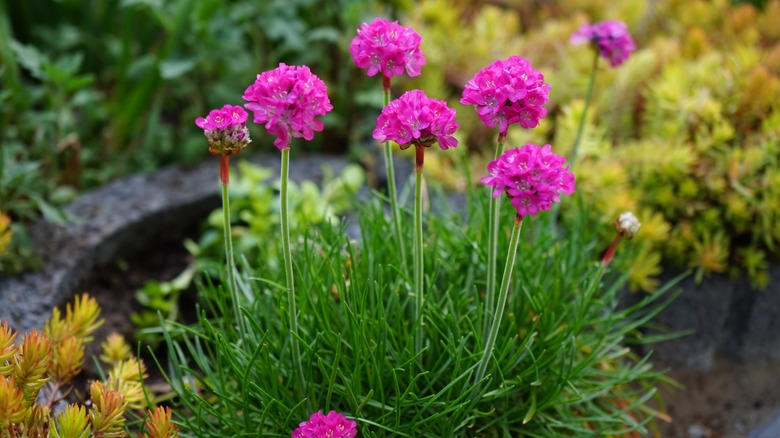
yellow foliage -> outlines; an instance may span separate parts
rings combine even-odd
[[[629,283],[632,290],[641,290],[648,293],[655,291],[658,286],[659,281],[654,278],[661,273],[661,255],[658,251],[654,251],[645,245],[631,265],[629,276]]]
[[[84,341],[79,337],[71,336],[64,339],[53,347],[53,355],[52,366],[48,373],[57,383],[64,383],[68,382],[74,377],[80,373],[83,366],[85,349]]]
[[[9,327],[8,321],[4,321],[2,325],[0,325],[0,375],[6,377],[10,376],[13,369],[11,362],[11,360],[16,353],[16,346],[14,345],[14,341],[19,334]]]
[[[84,407],[71,404],[66,407],[65,410],[50,420],[49,425],[50,436],[53,438],[90,438],[90,431],[89,418]]]
[[[6,431],[10,425],[22,422],[26,417],[29,411],[24,399],[24,392],[16,386],[15,380],[13,376],[10,377],[0,376],[0,431]]]
[[[124,338],[121,334],[114,332],[109,335],[104,342],[101,343],[102,353],[100,356],[100,360],[107,364],[112,366],[118,362],[128,359],[131,355],[131,351],[130,347],[126,342]]]
[[[691,267],[696,270],[695,274],[697,281],[701,280],[703,276],[715,272],[725,272],[727,268],[727,262],[729,251],[729,241],[726,235],[722,233],[704,233],[701,238],[693,243],[693,257],[689,263]]]
[[[107,438],[116,438],[125,437],[124,429],[125,421],[124,414],[128,406],[127,401],[122,393],[110,389],[100,382],[94,381],[90,386],[90,398],[92,405],[89,411],[89,416],[95,435]]]
[[[152,413],[152,411],[148,411],[148,416],[145,424],[150,433],[145,433],[141,436],[144,438],[176,438],[180,437],[177,425],[172,422],[172,412],[170,407],[157,406]]]
[[[10,229],[10,217],[0,211],[0,256],[5,254],[6,250],[10,243],[13,235],[13,230]]]
[[[12,360],[13,366],[13,374],[16,379],[16,385],[22,389],[24,393],[24,399],[27,406],[31,407],[37,398],[39,390],[50,380],[46,375],[52,360],[52,356],[51,341],[41,332],[34,328],[24,336],[21,344]]]
[[[52,312],[52,316],[45,325],[44,330],[47,335],[56,343],[60,342],[67,337],[74,336],[81,338],[85,342],[92,342],[91,334],[104,323],[104,319],[99,319],[100,313],[100,308],[96,300],[85,293],[80,296],[76,296],[73,304],[69,303],[66,306],[66,314],[64,320],[58,308],[54,308]]]

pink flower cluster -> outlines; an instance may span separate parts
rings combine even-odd
[[[254,113],[253,122],[260,124],[264,124],[269,133],[278,137],[273,144],[281,150],[289,148],[291,137],[312,140],[315,132],[323,130],[323,122],[315,117],[324,115],[333,108],[329,100],[325,83],[310,71],[307,66],[288,66],[281,62],[277,68],[258,75],[256,81],[246,89],[242,98],[248,102],[245,107]]]
[[[321,410],[312,414],[309,420],[301,423],[297,429],[292,433],[291,438],[354,438],[357,434],[357,428],[355,420],[349,420],[342,414],[332,411],[324,416]]]
[[[622,64],[636,48],[635,44],[631,36],[628,32],[626,24],[616,20],[608,20],[591,25],[587,24],[582,25],[580,29],[571,36],[570,41],[573,44],[579,44],[589,42],[599,51],[600,55],[609,61],[612,67],[616,67]]]
[[[539,125],[539,120],[546,116],[546,110],[543,105],[548,101],[550,86],[544,82],[544,76],[533,68],[527,59],[514,55],[506,60],[497,60],[477,73],[465,86],[460,102],[465,105],[474,105],[481,120],[488,127],[498,127],[500,133],[506,133],[508,126],[514,123],[518,123],[524,128],[533,128]]]
[[[376,128],[373,133],[373,138],[380,141],[392,140],[398,143],[402,149],[406,149],[412,144],[429,147],[436,141],[443,150],[457,146],[458,142],[452,135],[460,126],[455,122],[456,114],[454,109],[448,107],[445,101],[429,98],[422,90],[410,90],[384,108],[377,120]]]
[[[565,158],[552,152],[549,144],[541,147],[531,143],[509,150],[487,166],[490,176],[480,179],[483,183],[494,188],[492,197],[497,198],[504,192],[511,198],[511,202],[520,217],[536,214],[539,210],[549,210],[554,202],[559,202],[560,193],[571,194],[575,189],[575,178],[573,174],[565,164]]]
[[[404,74],[404,70],[412,77],[420,75],[420,67],[426,63],[424,52],[420,50],[421,36],[412,29],[381,18],[376,18],[369,24],[363,23],[352,41],[349,49],[355,63],[360,69],[367,69],[368,76],[372,76],[381,71],[387,78]]]
[[[199,128],[203,129],[209,143],[209,152],[215,155],[223,155],[228,156],[237,154],[251,142],[246,124],[248,115],[242,107],[238,106],[225,105],[220,109],[211,110],[206,118],[200,117],[196,118],[195,123]]]

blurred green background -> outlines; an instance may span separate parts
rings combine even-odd
[[[42,216],[57,223],[69,220],[60,208],[80,192],[125,174],[150,171],[172,162],[195,162],[208,157],[205,139],[192,120],[217,106],[242,103],[240,95],[259,73],[281,63],[306,64],[327,83],[334,111],[325,118],[326,130],[311,142],[298,142],[295,150],[345,154],[359,160],[371,149],[366,147],[382,99],[378,77],[369,78],[354,66],[347,49],[360,23],[379,16],[398,20],[421,33],[428,62],[420,77],[394,79],[394,96],[408,88],[420,88],[433,97],[448,100],[458,111],[460,146],[455,154],[432,154],[425,164],[428,180],[461,190],[465,181],[458,166],[468,158],[474,175],[481,175],[492,154],[495,133],[481,125],[474,111],[457,103],[464,83],[490,62],[516,54],[529,58],[552,86],[548,116],[536,130],[510,129],[510,147],[529,141],[552,144],[557,153],[568,153],[575,136],[593,56],[588,46],[569,46],[568,37],[584,23],[616,18],[627,23],[639,50],[617,70],[600,63],[594,98],[577,162],[573,163],[582,200],[606,226],[625,210],[633,210],[644,224],[631,265],[631,282],[636,289],[652,291],[663,266],[695,269],[699,278],[713,272],[747,276],[756,288],[768,285],[767,267],[777,256],[780,225],[780,0],[740,2],[724,0],[491,0],[263,0],[0,0],[0,211],[11,221],[7,226],[0,216],[0,273],[13,273],[36,266],[24,225]],[[273,152],[272,139],[254,126],[252,150]],[[612,233],[605,227],[605,247]]]

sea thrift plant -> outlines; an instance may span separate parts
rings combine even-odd
[[[387,107],[391,99],[391,77],[401,75],[406,71],[410,77],[419,76],[421,67],[426,63],[424,52],[420,49],[421,39],[420,35],[412,29],[387,20],[382,18],[376,18],[369,24],[363,23],[357,32],[350,45],[350,52],[356,65],[360,68],[365,69],[370,77],[382,72],[383,107]],[[401,214],[398,200],[391,146],[388,139],[384,144],[384,155],[388,189],[395,237],[402,267],[406,268],[406,253],[402,236],[402,225]]]
[[[459,127],[455,120],[456,114],[454,109],[448,107],[445,101],[429,98],[422,90],[410,90],[384,108],[377,120],[377,124],[372,136],[379,141],[391,140],[398,143],[402,150],[406,149],[411,146],[428,147],[436,143],[444,150],[457,146],[458,140],[452,136]]]
[[[373,133],[374,138],[381,141],[391,140],[397,142],[402,150],[415,145],[415,167],[416,183],[415,187],[414,262],[414,285],[415,303],[414,310],[416,330],[415,335],[415,350],[418,354],[422,349],[424,334],[422,319],[422,311],[424,304],[422,212],[422,174],[424,162],[424,148],[436,143],[444,150],[457,146],[458,142],[453,136],[459,125],[455,122],[456,112],[447,106],[446,102],[430,98],[419,90],[410,90],[384,108],[377,120],[376,128]]]
[[[245,90],[243,97],[248,103],[244,105],[254,113],[254,122],[264,125],[270,134],[278,136],[274,144],[282,153],[281,161],[280,208],[282,241],[288,302],[288,320],[290,332],[292,360],[296,367],[296,383],[301,389],[305,384],[298,339],[298,320],[290,238],[290,230],[288,202],[289,156],[291,138],[313,139],[314,132],[323,130],[323,122],[315,117],[321,116],[332,110],[325,83],[312,73],[307,66],[288,66],[281,62],[277,68],[257,75],[256,81]]]
[[[540,211],[549,210],[554,202],[559,202],[560,194],[570,194],[574,192],[575,178],[568,166],[564,166],[565,158],[552,152],[550,144],[542,147],[530,143],[523,146],[509,150],[488,165],[488,171],[490,175],[481,179],[483,183],[493,188],[493,197],[497,198],[504,194],[511,199],[511,204],[517,210],[517,215],[522,217],[535,214]]]
[[[229,181],[229,157],[237,154],[251,142],[246,124],[248,115],[242,107],[238,106],[225,105],[220,109],[211,110],[206,118],[198,117],[195,121],[196,125],[202,129],[209,142],[209,152],[216,155],[220,155],[220,175],[224,222],[223,227],[227,262],[227,286],[233,301],[234,312],[243,331],[243,319],[240,315],[238,289],[233,249],[228,189]]]
[[[519,56],[514,55],[505,60],[497,60],[477,73],[474,77],[466,83],[460,102],[465,105],[473,105],[483,123],[489,127],[498,127],[500,133],[506,133],[509,125],[516,123],[525,128],[533,128],[539,125],[539,120],[547,115],[544,105],[549,98],[550,85],[544,82],[544,75],[533,68],[528,60]]]
[[[313,74],[307,66],[289,66],[281,62],[277,68],[257,75],[256,81],[246,89],[242,98],[248,102],[244,106],[253,113],[253,123],[263,124],[269,133],[276,136],[274,144],[280,150],[289,149],[291,138],[302,138],[306,140],[313,140],[314,132],[323,130],[323,122],[316,117],[324,115],[333,108],[327,94],[327,88],[323,81]]]
[[[465,105],[473,105],[484,125],[498,129],[497,145],[494,158],[499,157],[504,151],[504,143],[509,125],[516,123],[525,129],[537,127],[540,119],[546,116],[545,104],[549,98],[550,85],[544,82],[544,76],[533,68],[528,60],[519,56],[514,55],[505,60],[497,60],[481,70],[470,80],[465,85],[460,102]],[[488,258],[485,301],[487,312],[494,310],[497,278],[497,255],[498,221],[500,206],[497,200],[493,199],[489,204],[488,245]],[[488,318],[483,321],[483,332],[487,331]]]
[[[593,24],[583,24],[570,38],[570,43],[575,44],[589,43],[596,49],[600,55],[609,61],[612,67],[617,67],[627,60],[632,52],[636,51],[636,46],[630,34],[625,23],[615,20],[609,20]]]
[[[426,62],[423,52],[420,48],[421,36],[411,28],[380,18],[376,18],[369,24],[363,23],[357,31],[357,36],[353,38],[349,50],[357,67],[367,70],[369,77],[381,72],[386,78],[402,75],[405,71],[410,77],[420,76],[421,68]]]
[[[505,308],[512,276],[523,218],[551,208],[554,202],[559,202],[560,194],[573,194],[575,189],[575,178],[565,163],[565,158],[552,152],[550,145],[540,146],[530,143],[521,147],[510,149],[488,165],[489,176],[481,178],[482,182],[493,189],[493,199],[497,198],[504,194],[509,198],[516,211],[513,230],[510,239],[509,250],[495,310],[482,357],[475,376],[475,384],[484,377],[489,365]]]
[[[576,136],[569,157],[570,163],[575,161],[582,136],[588,109],[592,98],[599,56],[602,56],[609,61],[612,67],[616,67],[622,64],[636,48],[633,40],[627,30],[626,24],[615,20],[608,20],[593,25],[585,24],[570,37],[570,43],[575,44],[590,42],[595,51],[592,68],[585,97],[584,108],[580,119]]]
[[[616,233],[615,237],[606,251],[602,259],[602,265],[605,267],[610,264],[616,252],[617,246],[621,240],[631,240],[641,228],[641,224],[636,216],[631,212],[625,212],[618,217],[614,225]]]
[[[327,415],[323,415],[321,410],[312,414],[308,421],[301,422],[297,429],[292,433],[291,438],[352,438],[357,436],[357,426],[355,421],[347,419],[343,414],[334,411],[330,411]]]

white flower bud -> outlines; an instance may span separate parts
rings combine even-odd
[[[627,240],[631,239],[638,232],[641,227],[641,224],[635,215],[631,212],[625,212],[619,216],[615,223],[615,228],[618,234],[623,238]]]

